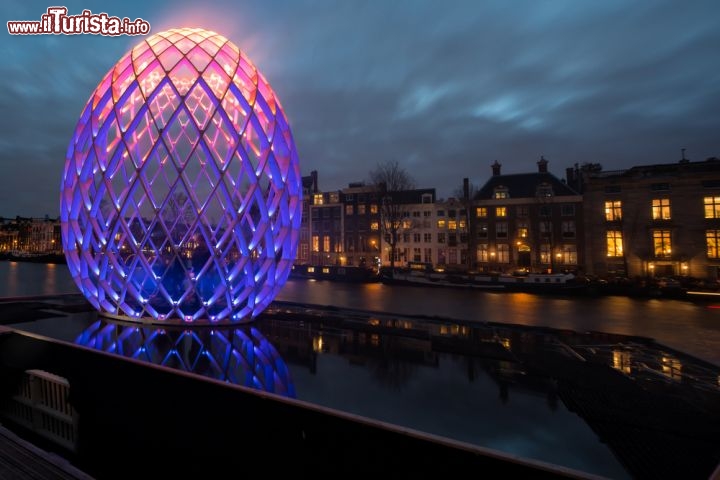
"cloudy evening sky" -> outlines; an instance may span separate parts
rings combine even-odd
[[[84,8],[132,19],[140,17],[150,22],[154,33],[170,27],[199,26],[222,33],[247,53],[277,92],[292,126],[304,174],[318,169],[322,190],[340,189],[352,181],[365,180],[378,161],[395,160],[412,173],[419,187],[437,187],[438,196],[449,196],[467,175],[477,185],[486,182],[495,159],[503,164],[503,173],[534,171],[540,154],[550,160],[550,170],[560,177],[573,163],[598,162],[608,171],[637,165],[678,161],[682,147],[693,161],[720,155],[720,1],[467,0],[357,1],[324,0],[232,2],[129,1],[104,4],[95,1],[42,3],[35,0],[5,0],[0,7],[3,23],[9,20],[39,20],[47,7],[59,3],[78,15]],[[3,25],[0,48],[0,217],[58,215],[59,187],[66,149],[80,111],[106,70],[143,37],[57,36],[10,36]]]

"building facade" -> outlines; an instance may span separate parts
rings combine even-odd
[[[309,224],[310,250],[310,265],[345,265],[344,250],[344,223],[343,206],[340,199],[340,191],[313,193],[312,203],[309,208],[310,215]]]
[[[314,201],[314,195],[319,192],[318,185],[318,175],[317,171],[313,170],[310,175],[302,177],[303,199],[302,216],[298,249],[295,264],[306,264],[310,263],[311,240],[310,235],[310,207]]]
[[[586,262],[589,273],[601,276],[655,277],[668,276],[687,276],[717,280],[720,272],[720,159],[710,159],[704,162],[690,162],[684,159],[677,163],[640,166],[621,171],[588,173],[584,177],[585,221],[588,243]]]
[[[534,271],[539,272],[582,271],[584,258],[583,199],[580,194],[548,171],[548,161],[541,157],[537,172],[505,175],[501,174],[501,165],[497,162],[492,166],[493,174],[475,196],[473,231],[477,245],[476,249],[477,269],[481,271]]]
[[[380,259],[382,248],[382,239],[380,229],[380,223],[379,200],[377,188],[360,182],[352,183],[340,192],[341,199],[345,226],[344,235],[345,255],[343,264],[353,266],[376,267]]]
[[[395,252],[395,267],[405,267],[411,264],[437,264],[437,247],[436,243],[437,231],[435,220],[436,212],[435,188],[426,188],[390,193],[393,197],[392,201],[398,203],[401,220]],[[390,265],[391,249],[389,243],[390,237],[386,231],[382,239],[382,264],[386,266]]]

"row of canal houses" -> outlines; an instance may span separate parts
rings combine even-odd
[[[550,272],[568,271],[605,277],[626,276],[686,276],[716,280],[720,271],[720,161],[716,158],[695,162],[684,159],[674,163],[636,166],[626,170],[604,171],[596,163],[567,168],[563,179],[549,172],[547,160],[542,156],[530,173],[503,174],[498,161],[491,165],[492,174],[483,186],[474,189],[465,178],[462,194],[456,198],[438,199],[434,188],[417,189],[395,194],[395,200],[402,204],[402,222],[395,251],[395,265],[434,269],[514,272],[521,271]],[[382,195],[375,186],[354,182],[341,190],[319,191],[317,171],[303,178],[304,207],[297,263],[307,265],[377,266],[390,264],[391,249],[382,228]]]

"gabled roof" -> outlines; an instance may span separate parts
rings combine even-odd
[[[535,172],[533,173],[499,175],[493,175],[477,193],[475,199],[492,199],[496,188],[503,187],[507,189],[509,198],[535,198],[537,195],[537,189],[540,184],[549,184],[552,188],[554,196],[572,196],[580,194],[574,190],[550,173],[541,173]]]

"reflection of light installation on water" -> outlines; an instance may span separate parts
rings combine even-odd
[[[295,389],[287,366],[273,345],[255,328],[195,329],[144,327],[133,325],[124,325],[98,320],[81,333],[75,341],[79,345],[189,372],[224,381],[294,398]]]
[[[199,29],[169,30],[149,37],[121,58],[98,85],[84,109],[68,149],[61,191],[62,240],[71,276],[86,297],[100,312],[132,319],[143,317],[160,322],[237,322],[252,319],[271,302],[288,277],[296,253],[301,215],[301,181],[297,156],[287,120],[275,94],[261,74],[237,47],[219,34]]]

